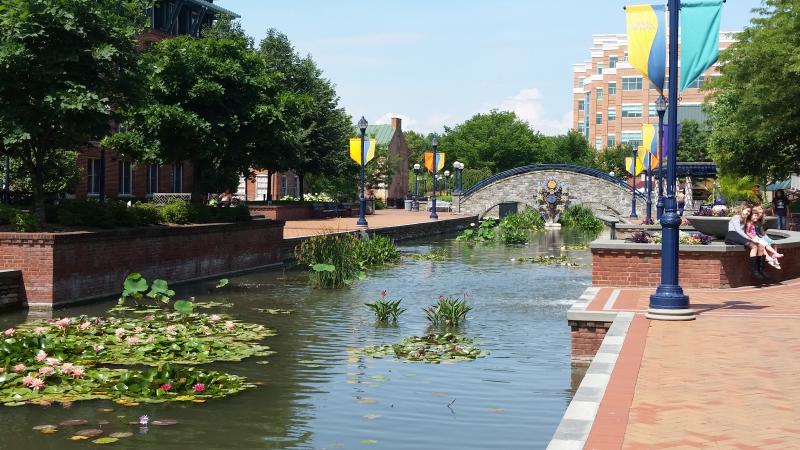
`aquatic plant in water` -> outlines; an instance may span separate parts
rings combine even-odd
[[[472,309],[466,302],[467,295],[465,292],[464,299],[452,296],[448,297],[440,295],[437,303],[428,307],[423,309],[427,318],[433,325],[456,326],[460,325],[466,318],[466,314]]]
[[[357,248],[357,257],[363,271],[364,270],[373,267],[389,263],[397,263],[400,259],[400,253],[394,243],[389,238],[382,236],[374,236],[367,239],[361,239],[360,244]]]
[[[365,305],[371,309],[375,314],[378,321],[383,322],[388,322],[390,319],[396,322],[398,316],[406,310],[399,307],[402,300],[386,300],[387,291],[383,289],[380,293],[381,298],[374,301],[374,303],[365,303]]]
[[[486,356],[488,353],[475,346],[472,340],[460,335],[449,333],[442,334],[428,334],[424,336],[413,336],[403,339],[400,343],[369,346],[362,349],[362,353],[376,358],[380,358],[392,355],[402,360],[413,362],[435,363],[464,361]]]
[[[578,264],[570,260],[568,256],[564,255],[553,256],[551,255],[544,255],[536,257],[529,257],[513,258],[511,262],[530,263],[541,265],[574,267],[578,266]]]
[[[603,222],[596,218],[593,211],[589,208],[581,205],[573,205],[568,207],[560,217],[559,221],[564,227],[578,230],[591,235],[597,235],[603,228]]]
[[[429,253],[425,254],[410,253],[403,255],[411,259],[419,260],[436,261],[446,261],[449,257],[446,249],[442,248],[434,248]]]
[[[332,288],[349,286],[354,280],[366,278],[364,270],[373,267],[385,264],[398,262],[400,258],[400,253],[392,241],[386,237],[375,236],[369,239],[361,239],[349,233],[330,233],[311,237],[303,241],[295,250],[295,256],[300,263],[308,265],[311,269],[310,278],[311,285],[316,288]]]

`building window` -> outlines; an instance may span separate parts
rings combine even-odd
[[[638,90],[642,90],[643,86],[643,77],[622,77],[622,87],[623,91]]]
[[[608,135],[607,138],[607,147],[614,147],[616,144],[616,140],[615,135]]]
[[[602,63],[598,63],[597,65],[596,72],[597,74],[602,75],[603,73],[604,66]]]
[[[578,130],[583,131],[585,128],[585,122],[583,121],[579,121],[578,124]]]
[[[609,122],[617,120],[616,119],[616,108],[612,107],[610,108],[608,108],[607,113]]]
[[[624,53],[623,61],[628,61],[628,53],[626,50]]]
[[[657,112],[656,109],[655,104],[652,103],[648,105],[648,115],[649,117],[653,117],[657,116]]]
[[[610,57],[609,58],[609,68],[616,68],[618,60],[618,57],[616,56],[612,56]]]
[[[266,200],[268,191],[269,177],[265,175],[257,175],[256,178],[256,199]]]
[[[580,78],[579,81],[579,87],[582,88],[584,87],[585,82],[585,78]]]
[[[608,92],[610,96],[616,94],[616,82],[609,82],[608,85]]]
[[[280,189],[281,197],[288,195],[288,191],[287,176],[284,174],[285,175],[281,175],[280,184]]]
[[[296,174],[294,177],[295,191],[295,196],[298,197],[300,196],[300,191],[301,191],[300,187],[299,178]]]
[[[623,131],[621,138],[621,144],[626,145],[637,148],[642,145],[643,141],[642,140],[642,131]]]
[[[121,159],[118,163],[118,191],[119,195],[132,195],[132,169],[130,161],[122,161]]]
[[[595,123],[599,125],[603,123],[603,117],[602,113],[596,113],[595,122]]]
[[[602,148],[602,138],[600,137],[596,137],[595,140],[595,149],[597,150],[601,150]]]
[[[148,165],[146,169],[146,194],[152,194],[158,192],[159,166],[157,165]]]
[[[641,118],[642,116],[643,109],[641,104],[630,104],[628,105],[622,105],[622,118]]]
[[[183,169],[182,164],[175,164],[172,168],[172,193],[181,193],[183,190],[182,183],[183,173]]]
[[[698,79],[694,81],[687,86],[689,88],[693,88],[698,89],[702,87],[705,82],[705,76],[701,75]]]
[[[596,91],[596,100],[603,100],[604,96],[604,92],[603,88],[597,88]]]
[[[101,169],[101,163],[100,159],[88,159],[87,172],[87,194],[100,194]]]
[[[245,178],[240,176],[237,188],[236,195],[241,196],[246,199],[246,192],[247,188],[246,184],[246,180]]]
[[[584,100],[579,100],[578,103],[578,111],[584,111]]]

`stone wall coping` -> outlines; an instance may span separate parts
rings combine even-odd
[[[633,243],[622,240],[599,239],[591,242],[590,247],[591,251],[602,250],[632,250],[661,252],[661,243],[655,243],[648,244],[640,243]],[[720,241],[715,241],[708,245],[680,245],[679,250],[683,252],[712,253],[737,252],[745,252],[744,247],[740,245],[727,245]],[[800,247],[800,232],[787,231],[783,230],[769,230],[770,235],[778,238],[775,243],[783,248]]]
[[[77,242],[96,239],[127,239],[143,237],[156,237],[200,232],[204,233],[227,232],[238,229],[255,228],[283,228],[284,221],[276,221],[260,218],[256,218],[246,222],[175,225],[155,225],[143,227],[134,227],[95,231],[53,232],[54,233],[40,232],[23,233],[15,232],[0,232],[0,242],[17,241],[42,241],[49,243]]]

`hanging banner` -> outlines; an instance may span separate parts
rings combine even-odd
[[[634,176],[637,176],[642,173],[643,167],[642,161],[638,157],[635,159],[632,157],[626,157],[625,162],[628,173]]]
[[[434,173],[433,166],[434,168],[433,159],[433,152],[424,152],[424,163],[426,168],[429,172]],[[436,167],[436,172],[438,172],[444,168],[445,160],[445,154],[442,152],[437,152],[436,155],[437,162]]]
[[[647,150],[646,146],[640,146],[637,154],[637,158],[645,171],[648,168],[653,169],[658,167],[658,157],[651,152]]]
[[[642,132],[643,146],[647,152],[651,153],[655,157],[657,157],[658,151],[658,137],[656,131],[656,125],[652,124],[642,124]]]
[[[661,5],[634,5],[626,6],[626,13],[628,48],[628,62],[653,84],[658,93],[663,94],[666,65],[666,42],[665,5]]]
[[[375,154],[376,140],[371,138],[364,140],[364,147],[361,152],[359,150],[361,142],[361,138],[350,138],[350,158],[360,165],[362,164],[362,159],[367,163],[373,159]]]
[[[669,158],[669,124],[663,124],[663,133],[662,154],[665,159],[665,163]],[[680,131],[681,129],[680,124],[677,125],[678,143],[680,142]]]
[[[723,0],[681,0],[680,5],[680,43],[681,47],[680,52],[679,76],[680,86],[679,92],[683,91],[717,61],[719,50],[719,32]]]

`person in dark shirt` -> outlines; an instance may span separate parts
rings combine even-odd
[[[777,228],[782,230],[786,229],[786,218],[787,220],[789,202],[787,198],[783,189],[779,189],[775,191],[772,203],[773,212],[777,216],[778,220],[778,224]]]

